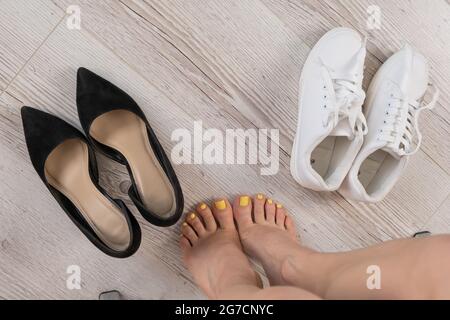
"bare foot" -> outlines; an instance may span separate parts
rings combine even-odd
[[[267,275],[271,285],[293,285],[291,267],[294,260],[295,263],[307,261],[309,255],[315,251],[301,246],[297,238],[293,222],[282,205],[277,203],[261,194],[259,194],[253,198],[244,195],[236,198],[233,203],[233,208],[234,216],[238,226],[239,235],[245,252],[250,256],[261,262]],[[298,273],[295,277],[302,276]]]
[[[185,263],[197,284],[206,294],[210,298],[214,299],[231,297],[227,292],[230,287],[242,286],[261,287],[260,279],[252,268],[248,259],[243,252],[237,231],[235,227],[231,204],[225,199],[219,199],[214,202],[212,210],[205,204],[198,205],[195,213],[190,213],[182,227],[182,236],[180,243]]]

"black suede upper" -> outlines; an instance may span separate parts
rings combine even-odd
[[[133,99],[126,93],[116,86],[85,68],[79,68],[77,74],[77,103],[79,119],[85,133],[89,132],[92,122],[99,116],[110,111],[121,109],[129,110],[144,119],[145,115]]]
[[[65,212],[69,217],[94,245],[107,254],[114,257],[123,258],[130,256],[136,252],[140,245],[141,239],[141,231],[137,221],[121,200],[111,198],[102,187],[98,183],[99,178],[97,164],[94,151],[85,137],[81,132],[63,120],[45,112],[29,107],[24,106],[21,111],[26,143],[32,164],[46,186]],[[51,152],[59,145],[69,139],[80,139],[88,146],[89,160],[89,174],[93,183],[100,192],[120,209],[127,221],[131,236],[129,247],[122,251],[116,251],[107,246],[97,235],[90,226],[74,203],[63,194],[48,183],[45,174],[45,162]]]
[[[79,118],[82,126],[89,140],[92,144],[109,157],[127,166],[133,184],[130,188],[129,195],[144,218],[153,224],[160,226],[170,226],[177,222],[181,216],[184,205],[184,201],[181,187],[168,157],[160,144],[145,115],[141,109],[133,99],[125,92],[111,83],[85,68],[79,68],[77,78],[77,103]],[[168,178],[173,188],[176,200],[176,210],[173,216],[167,218],[163,218],[153,213],[145,207],[138,194],[132,174],[125,157],[118,151],[100,143],[91,137],[89,133],[90,127],[94,120],[102,114],[118,109],[127,110],[134,113],[144,121],[147,127],[147,131],[150,144],[156,156]]]
[[[78,130],[63,120],[50,114],[30,107],[24,106],[21,110],[23,124],[26,142],[31,160],[34,167],[44,182],[46,180],[44,171],[45,161],[52,150],[67,139],[78,138],[86,142],[87,142],[83,134]]]

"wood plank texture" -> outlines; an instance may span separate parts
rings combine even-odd
[[[14,77],[43,42],[53,29],[64,16],[64,12],[59,9],[55,4],[47,0],[26,1],[8,0],[0,0],[0,11],[0,93],[5,89]]]
[[[434,234],[446,234],[450,233],[450,195],[441,205],[440,207],[430,219],[424,226],[423,229],[425,231],[429,231]]]

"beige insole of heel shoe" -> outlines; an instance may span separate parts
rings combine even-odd
[[[54,149],[48,157],[45,163],[45,172],[46,178],[49,184],[71,200],[78,209],[99,238],[112,249],[119,251],[126,249],[129,245],[131,238],[127,222],[120,209],[102,194],[93,183],[89,174],[89,159],[88,146],[81,140],[76,138],[67,140]]]
[[[164,218],[172,216],[176,208],[175,196],[171,184],[161,166],[154,153],[149,141],[146,125],[136,114],[126,110],[115,110],[104,114],[95,119],[90,128],[90,134],[94,139],[103,144],[120,152],[126,159],[130,167],[137,189],[142,200],[146,207],[152,212]]]

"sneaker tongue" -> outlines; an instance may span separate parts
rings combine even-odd
[[[340,121],[339,121],[336,127],[330,132],[330,136],[344,136],[349,138],[353,137],[353,131],[351,127],[350,126],[349,122],[344,119]]]

